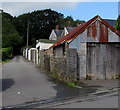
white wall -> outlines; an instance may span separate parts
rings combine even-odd
[[[40,47],[40,49],[38,50],[48,49],[54,44],[48,43],[39,42],[36,46],[36,48]]]
[[[57,37],[53,29],[50,35],[49,40],[57,40]]]

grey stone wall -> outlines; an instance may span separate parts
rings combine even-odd
[[[66,60],[64,56],[60,58],[60,57],[51,56],[50,59],[50,70],[52,73],[56,73],[60,75],[64,75],[65,73],[65,69],[66,71],[65,67],[66,69]]]
[[[77,78],[77,72],[78,72],[77,68],[78,70],[77,65],[77,53],[76,49],[70,49],[66,50],[66,73],[67,75],[75,78],[76,80]]]
[[[62,58],[64,53],[63,54],[63,49],[64,45],[61,45],[56,48],[54,48],[54,54],[53,52],[54,56],[61,58]]]
[[[44,54],[44,66],[45,70],[50,71],[50,55],[46,54]]]
[[[40,53],[40,67],[41,69],[45,69],[45,65],[44,58],[45,53],[44,50],[41,50]]]
[[[64,77],[66,79],[67,77],[75,79],[77,78],[77,70],[78,72],[77,67],[77,53],[76,49],[68,49],[70,50],[66,50],[66,55],[61,55],[61,58],[60,56],[56,56],[52,54],[51,54],[47,51],[40,51],[40,67],[45,70],[52,72],[50,73],[55,73],[62,77]]]
[[[78,65],[78,70],[79,74],[78,72],[79,76],[80,79],[85,79],[86,77],[86,53],[87,55],[86,50],[86,43],[81,43],[80,46],[81,46],[80,50],[77,51],[78,55],[78,61],[76,62],[80,63]]]

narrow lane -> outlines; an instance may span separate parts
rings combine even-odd
[[[37,68],[36,67],[33,63],[27,61],[24,57],[20,56],[16,56],[8,63],[3,65],[2,68],[2,89],[0,92],[1,93],[2,91],[2,106],[16,105],[23,104],[29,104],[33,102],[37,102],[48,99],[52,101],[52,99],[54,100],[61,98],[65,98],[75,96],[82,96],[86,94],[93,93],[99,88],[103,89],[111,87],[117,87],[117,81],[113,81],[110,84],[109,81],[105,82],[106,86],[98,83],[102,81],[100,81],[95,85],[92,83],[88,81],[88,83],[92,84],[92,86],[88,84],[85,84],[86,81],[80,85],[83,88],[79,89],[74,87],[70,87],[65,84],[58,82],[56,82],[52,79],[48,77]],[[92,82],[94,82],[93,80]],[[109,82],[109,86],[108,84]]]
[[[6,106],[20,104],[29,103],[44,100],[50,99],[48,100],[70,97],[77,96],[87,94],[93,92],[95,92],[96,89],[94,89],[87,87],[81,89],[73,87],[71,87],[63,83],[54,81],[54,80],[50,78],[40,71],[40,69],[36,67],[33,63],[27,61],[24,57],[20,56],[16,56],[8,63],[3,65],[2,68],[2,91],[1,90],[2,94],[2,106]]]
[[[51,98],[56,96],[56,90],[52,87],[56,85],[48,79],[49,78],[45,75],[30,62],[26,61],[22,56],[17,56],[8,63],[3,65],[2,72],[2,105],[4,106],[8,105],[12,105],[19,104],[31,101],[35,101],[45,99]]]

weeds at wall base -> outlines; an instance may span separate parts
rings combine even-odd
[[[69,86],[73,87],[77,87],[76,86],[78,82],[79,81],[76,81],[74,77],[69,75],[57,74],[59,73],[54,72],[54,73],[46,70],[44,69],[41,70],[46,74],[48,75],[46,76],[48,76],[54,80],[55,82],[59,82],[64,83]]]

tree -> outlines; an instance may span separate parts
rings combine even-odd
[[[58,23],[60,28],[63,29],[65,27],[75,27],[79,25],[80,24],[84,23],[86,21],[78,20],[79,19],[75,20],[71,17],[73,16],[67,16],[67,17],[59,20]]]
[[[116,26],[115,26],[118,31],[120,32],[120,16],[119,16],[116,22]]]
[[[11,18],[13,17],[9,16],[9,13],[7,17],[7,13],[3,13],[2,16],[2,48],[12,47],[13,49],[14,54],[18,54],[20,51],[20,49],[22,45],[22,38],[16,30],[14,26],[11,21],[12,20],[8,18],[10,17]]]
[[[35,45],[35,41],[38,39],[49,39],[49,35],[50,35],[52,29],[54,29],[58,22],[58,20],[62,19],[63,18],[63,14],[61,14],[57,12],[50,9],[44,9],[46,10],[35,11],[31,13],[24,14],[19,16],[14,19],[14,24],[17,30],[20,34],[21,35],[23,35],[24,43],[25,46],[26,44],[27,28],[28,24],[27,26],[28,22],[29,22],[29,45]]]
[[[12,23],[13,19],[14,19],[13,16],[12,17],[9,13],[3,12],[2,13],[2,17],[6,18],[6,19]]]

